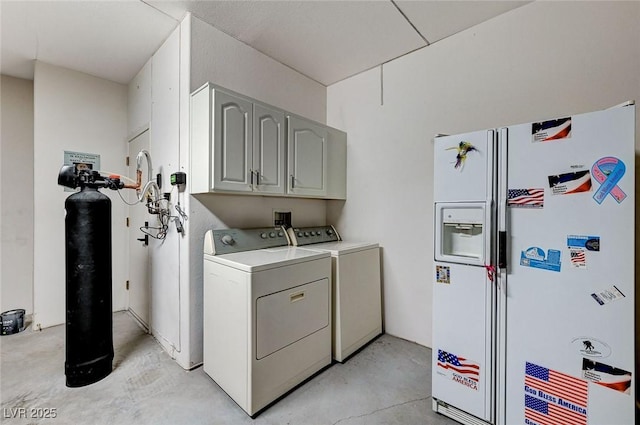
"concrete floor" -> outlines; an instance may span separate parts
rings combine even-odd
[[[1,337],[0,390],[2,412],[0,422],[14,424],[48,423],[55,424],[193,424],[354,425],[388,424],[453,425],[453,421],[431,411],[430,349],[387,335],[383,335],[343,364],[334,364],[296,389],[251,420],[200,368],[186,372],[166,354],[154,339],[143,331],[127,312],[114,313],[114,344],[115,354],[112,374],[97,383],[79,388],[66,388],[64,372],[64,325],[33,332],[29,329],[19,334]],[[35,417],[54,411],[56,417],[39,419]]]

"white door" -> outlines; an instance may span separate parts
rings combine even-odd
[[[502,190],[507,196],[506,216],[508,240],[506,291],[503,301],[506,305],[506,384],[503,389],[506,412],[503,424],[634,424],[635,391],[632,376],[634,372],[634,152],[635,107],[623,107],[593,113],[564,117],[542,123],[524,124],[501,130],[501,154],[507,156],[508,168]]]
[[[285,188],[285,176],[284,113],[268,106],[254,103],[253,118],[253,186],[258,192],[284,194]]]
[[[433,298],[432,392],[440,410],[447,412],[449,406],[469,414],[456,417],[475,422],[470,415],[492,423],[495,416],[494,405],[495,285],[486,268],[495,265],[492,236],[496,209],[492,201],[496,185],[494,169],[495,155],[495,131],[489,130],[436,138],[434,144],[435,256]]]
[[[328,133],[326,129],[307,120],[291,116],[288,120],[288,165],[289,175],[287,184],[287,192],[293,194],[317,196],[326,196],[327,147],[328,139]]]
[[[435,262],[435,275],[433,311],[432,398],[490,422],[493,415],[493,372],[492,343],[493,282],[489,281],[486,270],[482,267],[450,263]]]
[[[129,207],[129,280],[129,309],[145,327],[149,328],[150,306],[149,252],[147,239],[140,229],[148,222],[152,222],[152,217],[147,211],[143,203],[138,203]],[[147,130],[129,142],[129,166],[128,175],[134,179],[136,175],[136,159],[137,153],[144,149],[148,151],[149,147],[149,131]],[[129,204],[137,202],[137,193],[133,190],[126,190]],[[147,170],[143,168],[143,175],[147,174]],[[142,167],[147,167],[145,162]]]
[[[214,105],[214,131],[213,186],[215,190],[252,191],[251,171],[253,143],[252,134],[252,103],[220,91],[216,89]]]

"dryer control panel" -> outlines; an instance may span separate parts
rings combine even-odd
[[[286,231],[280,227],[268,227],[266,228],[236,229],[220,229],[208,230],[205,235],[204,246],[204,253],[208,255],[219,255],[246,251],[285,246],[289,246],[289,239]]]
[[[336,230],[331,224],[327,226],[323,226],[299,228],[292,227],[287,230],[293,246],[297,246],[308,245],[312,244],[337,241],[342,240]]]

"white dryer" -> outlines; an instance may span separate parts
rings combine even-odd
[[[300,383],[331,363],[331,263],[330,254],[288,246],[289,241],[285,231],[279,228],[237,229],[210,230],[205,234],[204,251],[204,348],[203,369],[243,410],[252,416]]]
[[[343,241],[333,226],[319,226],[321,227],[289,228],[288,232],[293,245],[323,252],[331,253],[332,259],[332,347],[333,357],[337,362],[342,362],[357,350],[382,333],[382,314],[379,245],[375,243]]]

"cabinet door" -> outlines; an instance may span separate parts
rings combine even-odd
[[[288,120],[288,165],[289,175],[287,181],[287,193],[299,195],[326,196],[327,168],[327,152],[328,134],[326,128],[301,118],[290,116]]]
[[[284,113],[268,106],[255,103],[253,111],[253,158],[254,188],[255,192],[285,194],[285,174]]]
[[[213,170],[213,190],[252,191],[251,171],[253,145],[252,140],[252,103],[228,94],[215,90],[214,113],[214,154],[212,162]]]

